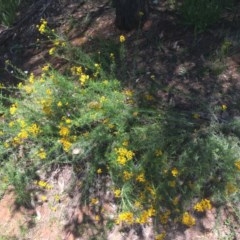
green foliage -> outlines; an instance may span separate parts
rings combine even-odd
[[[234,1],[233,0],[229,1],[224,0],[218,1],[220,0],[184,0],[181,9],[182,16],[184,20],[185,24],[193,26],[195,30],[195,32],[200,32],[204,31],[207,27],[214,23],[219,19],[222,12],[224,8],[228,6],[232,6]]]
[[[0,23],[1,23],[6,26],[10,26],[14,21],[16,16],[16,12],[18,8],[21,3],[21,0],[0,0]]]

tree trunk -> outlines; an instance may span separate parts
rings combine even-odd
[[[148,0],[117,0],[115,1],[116,11],[116,18],[115,22],[117,27],[122,30],[133,30],[131,29],[142,27],[144,23],[147,19],[149,15],[149,4]]]

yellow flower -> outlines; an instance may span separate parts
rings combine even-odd
[[[239,160],[234,163],[234,164],[239,171],[240,169],[240,160]]]
[[[136,220],[137,223],[144,224],[148,222],[149,218],[148,210],[147,212],[145,209],[145,212],[144,210]]]
[[[42,71],[45,72],[49,71],[50,65],[48,64],[42,67]]]
[[[133,90],[127,89],[125,91],[124,89],[124,94],[129,97],[132,97],[133,95]]]
[[[110,53],[110,57],[112,61],[115,59],[114,53]]]
[[[95,205],[97,205],[99,202],[100,201],[96,198],[92,198],[90,202],[90,204]]]
[[[133,112],[132,116],[133,115],[135,117],[137,117],[139,113],[137,112]]]
[[[134,156],[135,155],[134,152],[131,151],[125,148],[118,148],[114,151],[116,151],[118,155],[117,160],[117,162],[121,165],[125,165],[127,161],[133,160],[132,159]]]
[[[55,46],[59,46],[60,45],[60,41],[59,40],[55,40],[54,43]]]
[[[4,146],[5,148],[9,148],[9,146],[10,146],[8,142],[4,142]]]
[[[65,137],[69,135],[70,133],[70,131],[68,127],[62,126],[61,126],[59,131],[59,135]]]
[[[34,123],[34,124],[31,125],[28,129],[28,131],[34,135],[35,136],[36,136],[40,133],[40,129],[38,125]]]
[[[156,215],[156,210],[152,207],[148,209],[147,212],[149,217],[152,217]]]
[[[83,74],[81,74],[79,79],[82,86],[85,85],[86,81],[89,80],[89,75]]]
[[[53,188],[52,185],[51,185],[46,182],[42,180],[38,181],[34,183],[37,184],[39,187],[47,189],[52,189]]]
[[[102,169],[100,167],[97,171],[98,174],[101,174],[102,173]]]
[[[140,173],[136,178],[136,181],[141,182],[142,182],[142,183],[146,181],[144,173]]]
[[[72,143],[68,140],[64,138],[60,139],[59,141],[63,146],[64,151],[67,152],[69,151],[72,145]]]
[[[134,206],[136,208],[142,208],[142,205],[140,201],[135,201]]]
[[[190,227],[196,224],[196,222],[195,218],[191,216],[188,212],[185,212],[182,217],[182,223],[185,225]]]
[[[132,212],[126,211],[127,212],[123,212],[119,214],[117,221],[117,223],[119,223],[123,222],[128,224],[132,224],[134,221],[134,217]]]
[[[45,33],[46,31],[47,21],[43,19],[41,19],[40,23],[42,24],[39,26],[37,25],[38,30],[40,33],[41,34]]]
[[[51,89],[47,89],[46,92],[47,95],[52,95],[52,90]]]
[[[179,201],[179,197],[175,197],[172,201],[172,202],[174,206],[178,205]]]
[[[126,42],[124,41],[126,40],[124,35],[120,35],[119,39],[120,43]]]
[[[60,100],[57,104],[58,107],[62,107],[62,105],[63,105],[61,101]]]
[[[99,221],[100,220],[100,216],[98,215],[95,216],[95,221]]]
[[[121,190],[120,189],[116,189],[115,191],[114,189],[114,195],[116,198],[120,198],[121,194]]]
[[[16,121],[20,124],[21,128],[25,128],[27,125],[25,121],[23,120],[25,119],[19,119]]]
[[[41,160],[46,159],[47,154],[46,153],[42,147],[39,152],[38,151],[37,155]]]
[[[16,113],[17,109],[17,105],[16,104],[12,104],[10,108],[10,114],[13,115]]]
[[[101,96],[100,99],[100,103],[103,103],[107,101],[107,98],[105,96]]]
[[[18,137],[23,140],[23,139],[27,139],[28,137],[28,132],[24,129],[23,129],[18,133]]]
[[[34,74],[32,72],[29,77],[29,83],[33,84],[34,82]]]
[[[69,124],[73,121],[69,118],[68,118],[65,120],[66,124]]]
[[[227,109],[227,105],[223,104],[221,107],[222,111],[226,111]]]
[[[212,206],[210,200],[206,199],[204,199],[199,202],[195,204],[194,209],[195,211],[200,212],[204,212],[204,211],[212,209]]]
[[[55,53],[56,49],[56,47],[52,47],[49,51],[49,55],[53,55]]]
[[[18,89],[21,89],[23,85],[21,81],[17,86],[18,86]]]
[[[123,179],[126,181],[132,178],[133,174],[132,173],[125,170],[123,172]]]
[[[31,94],[33,92],[34,88],[31,86],[27,85],[23,87],[23,89],[27,94]]]
[[[173,177],[177,177],[179,174],[179,170],[178,172],[177,168],[173,168],[171,172],[173,176]]]

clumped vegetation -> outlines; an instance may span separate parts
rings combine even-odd
[[[0,131],[0,150],[1,166],[0,175],[2,191],[10,185],[14,187],[19,203],[29,204],[31,196],[28,191],[29,186],[36,184],[46,189],[52,187],[43,179],[39,179],[37,170],[58,164],[70,164],[84,172],[84,181],[81,189],[89,203],[97,200],[92,198],[89,189],[100,175],[108,176],[111,183],[110,189],[118,207],[118,212],[115,217],[115,224],[147,224],[153,218],[163,225],[174,221],[190,227],[196,224],[195,216],[210,209],[216,204],[224,203],[227,198],[237,201],[240,172],[240,158],[239,121],[225,121],[217,117],[229,107],[224,104],[207,110],[209,116],[208,120],[203,120],[197,110],[193,113],[176,111],[174,108],[163,106],[155,101],[152,95],[139,93],[131,88],[125,87],[115,74],[117,66],[123,70],[124,59],[126,55],[125,36],[121,35],[117,44],[118,52],[104,52],[104,62],[99,58],[86,54],[80,49],[75,48],[64,38],[48,27],[48,22],[43,18],[37,28],[43,39],[47,38],[52,44],[48,55],[67,60],[67,68],[60,72],[47,63],[42,68],[40,76],[36,76],[32,73],[27,75],[7,61],[5,66],[11,66],[22,80],[17,86],[1,86]],[[222,6],[216,7],[217,3],[213,1],[208,6],[207,14],[200,2],[185,0],[181,10],[190,14],[185,16],[188,23],[194,25],[197,31],[202,31],[211,23],[216,21],[225,2],[220,0]],[[163,239],[166,233],[160,232],[155,239]],[[201,0],[202,5],[207,3]]]
[[[181,8],[181,13],[184,20],[185,24],[190,25],[194,27],[196,33],[204,31],[208,27],[212,24],[217,22],[221,16],[221,15],[226,7],[233,7],[234,3],[234,0],[227,1],[225,0],[220,1],[216,0],[209,1],[207,0],[199,0],[195,1],[191,0],[184,0],[183,3],[180,8]]]
[[[5,0],[1,0],[0,3],[0,23],[6,26],[8,26],[12,25],[14,21],[16,16],[16,12],[22,1],[20,0],[11,0],[7,1]]]

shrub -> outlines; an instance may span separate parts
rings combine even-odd
[[[149,95],[144,98],[131,89],[125,87],[110,75],[102,70],[101,62],[94,62],[82,52],[78,57],[74,55],[75,60],[70,62],[64,74],[57,71],[48,64],[42,67],[42,74],[38,77],[31,73],[24,82],[19,84],[15,90],[15,94],[9,99],[9,106],[3,106],[0,127],[0,155],[4,171],[0,175],[10,184],[14,186],[20,198],[26,201],[24,193],[25,187],[35,179],[37,170],[56,163],[61,164],[70,164],[84,171],[83,187],[84,195],[90,196],[89,188],[96,183],[96,179],[101,175],[108,176],[111,182],[111,191],[119,207],[119,214],[116,218],[116,223],[147,223],[152,216],[163,224],[172,219],[180,219],[183,224],[190,226],[195,224],[195,220],[188,210],[211,209],[211,202],[218,196],[236,193],[239,182],[240,156],[240,143],[237,136],[225,134],[221,123],[212,121],[203,123],[198,121],[199,115],[190,116],[168,108],[162,108],[152,103],[152,99]],[[66,54],[71,61],[71,52],[76,54],[69,44],[53,39],[55,49],[53,55]],[[45,32],[48,23],[42,20]],[[193,199],[199,199],[199,203],[194,204]],[[226,110],[226,106],[222,109],[213,110],[220,111]],[[124,48],[124,41],[122,41],[120,47]],[[47,187],[46,183],[38,181],[43,185]]]

